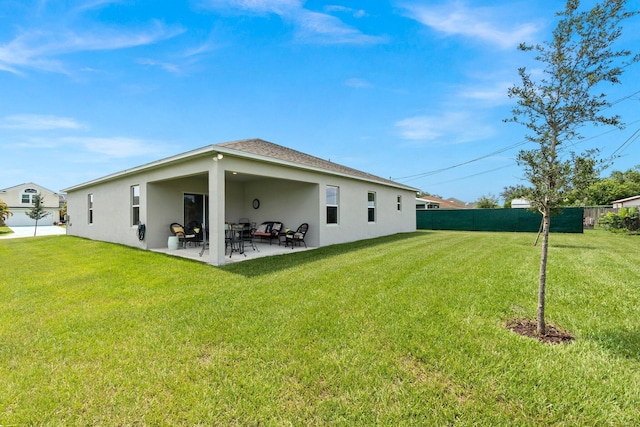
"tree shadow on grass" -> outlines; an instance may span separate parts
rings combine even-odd
[[[617,355],[626,358],[638,361],[640,361],[640,331],[636,330],[608,330],[593,335],[591,338],[604,348]]]
[[[347,253],[363,249],[368,249],[377,246],[413,239],[424,237],[428,233],[420,230],[419,232],[403,233],[371,239],[357,241],[348,243],[326,246],[311,250],[282,255],[277,255],[249,260],[218,267],[223,271],[248,277],[254,277],[279,271],[294,267],[298,267],[309,262],[315,262],[323,259],[327,259]]]
[[[549,246],[550,248],[567,249],[571,249],[590,250],[594,250],[599,249],[599,248],[591,246],[575,245],[559,244],[555,244],[551,243]]]

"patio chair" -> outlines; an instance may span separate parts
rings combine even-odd
[[[182,225],[178,223],[173,223],[170,225],[170,229],[173,235],[177,236],[180,242],[185,249],[187,245],[189,243],[195,242],[196,234],[187,234],[187,233]]]
[[[238,224],[242,226],[241,237],[245,245],[248,243],[254,251],[259,251],[254,241],[254,233],[255,229],[253,228],[251,223],[248,218],[240,218]]]
[[[228,247],[229,249],[229,257],[233,256],[233,252],[237,252],[244,255],[246,257],[244,250],[244,242],[242,234],[242,226],[235,224],[231,224],[225,223],[225,256]]]
[[[196,244],[196,246],[203,242],[203,237],[204,231],[201,223],[194,220],[189,223],[185,229],[185,234],[189,235],[193,234],[195,236],[193,240]]]
[[[285,235],[286,241],[286,245],[291,244],[292,250],[296,242],[300,245],[300,243],[304,244],[305,248],[307,247],[305,240],[305,237],[308,230],[308,223],[302,223],[295,232],[291,231]]]

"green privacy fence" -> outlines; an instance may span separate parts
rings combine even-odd
[[[537,232],[540,227],[542,217],[540,213],[524,209],[458,209],[452,210],[440,209],[416,210],[417,229],[443,230],[481,231]],[[551,232],[572,233],[583,233],[583,208],[564,208],[551,218]]]

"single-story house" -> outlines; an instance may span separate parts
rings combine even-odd
[[[616,200],[612,202],[613,208],[620,208],[624,207],[626,208],[631,207],[635,207],[640,208],[640,195],[630,197],[618,200]]]
[[[454,198],[444,199],[433,196],[426,196],[422,197],[416,198],[416,210],[439,209],[469,209],[473,207],[473,204],[463,202]]]
[[[200,222],[209,233],[209,251],[204,254],[205,261],[214,265],[224,264],[225,250],[224,231],[225,223],[237,223],[242,217],[257,225],[267,221],[277,221],[294,230],[302,223],[310,224],[305,243],[312,248],[416,230],[415,196],[417,189],[259,139],[249,139],[211,145],[116,173],[65,189],[67,196],[67,234],[148,249],[167,248],[171,223],[187,224],[194,220]],[[144,236],[139,231],[142,224],[145,230]]]
[[[531,208],[531,202],[528,200],[524,198],[513,198],[511,202],[511,208],[527,208],[525,209]]]
[[[436,209],[440,208],[440,203],[436,201],[424,198],[416,198],[416,210]]]
[[[34,197],[38,194],[43,195],[44,208],[48,215],[38,221],[38,225],[51,225],[60,221],[60,194],[34,183],[30,182],[0,190],[0,198],[8,207],[12,214],[6,219],[5,224],[10,227],[23,226],[35,226],[35,220],[31,219],[27,214],[33,207]]]

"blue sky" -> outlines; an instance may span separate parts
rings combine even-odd
[[[121,170],[211,144],[247,138],[260,138],[387,178],[394,179],[431,193],[472,202],[483,195],[498,195],[505,186],[525,183],[515,158],[525,135],[523,127],[503,122],[514,103],[507,96],[507,88],[518,82],[517,68],[523,66],[535,67],[530,56],[515,49],[519,42],[536,43],[550,38],[555,11],[563,9],[564,1],[415,1],[190,0],[180,1],[88,0],[51,1],[0,0],[0,144],[1,150],[0,189],[32,181],[55,191]],[[585,129],[586,138],[576,149],[599,147],[605,157],[618,150],[613,169],[624,170],[640,163],[640,143],[634,139],[640,120],[640,65],[628,68],[621,85],[603,88],[616,103],[610,111],[621,114],[628,125],[623,132],[605,128]],[[640,46],[640,18],[627,22],[622,42],[627,49]],[[640,1],[629,1],[630,8],[638,9]]]

